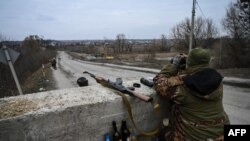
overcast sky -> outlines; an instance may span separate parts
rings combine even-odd
[[[159,38],[161,34],[169,35],[171,28],[178,23],[187,17],[191,17],[192,0],[0,0],[0,34],[4,35],[12,40],[22,40],[29,35],[41,35],[46,39],[70,40],[87,39],[105,39],[103,38],[114,39],[118,33],[123,33],[127,38],[140,39],[146,39]],[[221,27],[221,21],[224,16],[225,18],[226,9],[232,0],[198,0],[198,3],[203,12],[197,7],[196,10],[196,16],[204,16],[207,18],[212,18],[218,27]]]

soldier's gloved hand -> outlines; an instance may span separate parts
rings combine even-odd
[[[180,54],[176,56],[171,59],[171,64],[175,65],[178,69],[183,70],[186,68],[186,61],[187,55],[183,54]]]
[[[165,77],[169,77],[177,75],[179,70],[178,69],[175,65],[171,64],[172,65],[169,64],[167,65],[165,65],[158,74],[159,74]]]

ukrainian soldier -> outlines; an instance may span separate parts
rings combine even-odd
[[[54,57],[51,61],[51,64],[54,69],[56,69],[56,59]]]
[[[194,141],[198,140],[201,141],[217,141],[224,140],[223,133],[224,135],[223,128],[224,124],[229,124],[229,120],[227,115],[224,110],[222,101],[223,95],[223,87],[222,80],[223,78],[215,69],[209,68],[210,56],[208,51],[204,49],[198,48],[194,48],[189,54],[187,58],[187,69],[181,72],[181,74],[179,70],[185,57],[175,57],[173,60],[173,64],[165,66],[156,76],[154,79],[154,87],[158,94],[162,96],[167,97],[174,104],[171,104],[170,127],[171,131],[166,132],[166,140],[179,141],[187,140]]]

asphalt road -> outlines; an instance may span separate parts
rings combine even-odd
[[[120,69],[115,67],[109,67],[105,66],[97,65],[86,63],[83,61],[78,60],[74,60],[67,54],[63,52],[59,52],[58,58],[59,57],[61,58],[59,62],[58,61],[59,67],[58,71],[61,68],[65,71],[67,75],[65,76],[74,84],[72,85],[76,85],[76,82],[79,77],[86,77],[89,81],[89,85],[95,85],[97,84],[96,81],[87,74],[83,74],[83,71],[87,71],[94,74],[105,78],[114,81],[117,79],[115,78],[122,78],[123,81],[136,80],[139,82],[140,78],[143,77],[153,77],[154,75],[155,74],[135,71],[129,70]],[[57,70],[53,72],[58,74]],[[60,80],[58,81],[63,81],[61,80]],[[63,85],[62,89],[64,87]]]
[[[100,65],[96,65],[82,61],[77,60],[73,60],[69,55],[63,52],[59,52],[58,57],[61,57],[60,61],[58,61],[59,67],[58,69],[53,71],[57,85],[58,89],[62,89],[66,88],[77,87],[76,81],[80,77],[86,77],[89,81],[89,85],[98,85],[93,78],[86,74],[81,73],[84,71],[88,71],[96,75],[107,78],[111,80],[114,80],[119,77],[123,79],[123,81],[135,80],[139,81],[141,77],[154,77],[154,74],[151,73],[141,72],[114,67],[110,67]],[[250,124],[250,88],[242,88],[228,85],[224,85],[224,97],[223,101],[225,110],[228,114],[231,122],[231,124]]]

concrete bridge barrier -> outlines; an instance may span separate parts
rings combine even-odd
[[[97,85],[85,87],[60,90],[50,91],[0,99],[0,141],[99,141],[104,140],[104,134],[108,133],[112,134],[113,131],[111,122],[114,120],[118,123],[118,129],[120,128],[122,120],[126,120],[128,124],[128,127],[133,129],[133,127],[126,109],[121,97],[115,94],[115,92],[110,89],[101,86],[97,84]],[[162,118],[166,118],[168,115],[167,108],[168,110],[168,105],[165,100],[156,95],[154,90],[145,86],[140,87],[135,90],[151,96],[161,105],[162,114],[156,115],[151,105],[133,97],[128,97],[133,109],[134,119],[139,128],[146,131],[155,128],[162,122]],[[127,86],[131,86],[136,81],[127,82]],[[139,140],[148,140],[148,138],[139,137]]]

